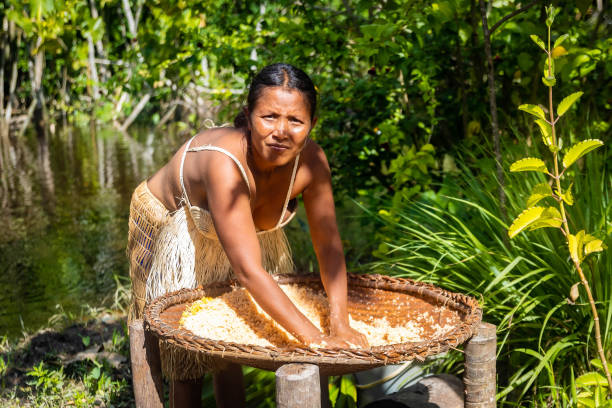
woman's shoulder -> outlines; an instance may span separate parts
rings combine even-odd
[[[301,160],[304,164],[318,166],[322,164],[327,165],[327,158],[323,149],[318,143],[311,139],[308,139],[302,151],[301,156]]]
[[[230,153],[240,161],[244,161],[246,156],[246,143],[244,131],[243,129],[231,127],[219,127],[204,130],[196,135],[190,145],[190,150],[205,150],[210,147],[221,149],[222,153],[226,152]]]

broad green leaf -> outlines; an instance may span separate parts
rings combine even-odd
[[[603,370],[603,365],[600,359],[594,359],[589,362],[593,365],[593,366],[601,370]],[[612,372],[612,364],[608,362],[607,367],[608,365],[608,370]]]
[[[562,222],[561,214],[559,212],[555,207],[547,207],[541,215],[539,219],[531,224],[528,228],[530,231],[535,230],[541,228],[558,228],[561,226]]]
[[[578,241],[575,235],[569,233],[567,237],[568,241],[568,249],[569,247],[570,256],[575,262],[579,262],[578,249]]]
[[[566,169],[571,165],[577,160],[584,155],[597,148],[604,144],[601,140],[595,139],[588,139],[573,145],[565,155],[563,159],[563,165]]]
[[[510,238],[512,238],[535,222],[539,219],[546,208],[542,207],[532,207],[525,210],[517,216],[508,230],[508,234]]]
[[[576,380],[576,385],[579,387],[585,387],[597,385],[603,386],[607,386],[607,382],[605,378],[600,374],[596,372],[590,372],[580,376]]]
[[[550,148],[553,144],[552,135],[552,128],[550,124],[543,119],[539,118],[535,120],[536,124],[539,126],[542,136],[543,141],[546,146]]]
[[[596,408],[595,403],[592,397],[592,393],[588,392],[582,392],[578,394],[578,400],[577,398],[578,406],[580,408]]]
[[[577,100],[579,98],[583,95],[583,91],[579,91],[571,94],[563,99],[559,104],[557,107],[557,114],[559,117],[566,113],[567,111]]]
[[[584,245],[584,256],[589,255],[590,253],[603,251],[605,249],[605,245],[603,244],[602,240],[596,239],[594,239]]]
[[[584,258],[584,254],[583,252],[585,237],[586,235],[584,230],[580,230],[576,235],[568,235],[568,244],[570,251],[570,255],[573,260],[579,263],[581,263]]]
[[[552,197],[552,189],[548,183],[541,183],[536,185],[532,188],[531,193],[528,199],[526,204],[527,208],[533,207],[541,200],[547,197]]]
[[[530,36],[531,40],[536,44],[543,50],[546,51],[546,45],[537,35],[533,34],[531,35]]]
[[[569,36],[568,34],[564,34],[557,38],[557,39],[554,43],[553,49],[561,45]]]
[[[548,171],[545,164],[541,159],[535,158],[525,158],[517,161],[513,163],[510,167],[510,172],[531,171],[535,171],[540,172],[547,173]]]
[[[546,120],[545,114],[543,110],[538,105],[528,104],[523,104],[518,107],[518,109],[524,111],[533,115],[541,119]]]

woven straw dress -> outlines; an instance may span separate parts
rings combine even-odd
[[[131,198],[127,255],[130,261],[131,293],[132,300],[127,321],[142,318],[145,303],[166,293],[183,288],[191,288],[233,278],[233,273],[229,261],[219,241],[209,212],[191,204],[186,192],[183,176],[183,168],[187,153],[206,152],[213,154],[221,153],[229,157],[238,167],[249,190],[249,182],[243,166],[233,154],[222,148],[210,145],[190,147],[193,138],[188,142],[181,158],[179,173],[184,205],[172,213],[150,191],[145,180],[136,188]],[[257,231],[264,269],[270,273],[294,273],[289,244],[282,228],[294,217],[295,211],[286,218],[299,159],[299,154],[295,160],[287,194],[279,221],[272,230]],[[159,342],[163,374],[172,380],[187,380],[200,378],[207,372],[215,371],[223,367],[222,361],[207,358],[204,354],[184,350],[164,342]]]

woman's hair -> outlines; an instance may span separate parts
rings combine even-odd
[[[247,100],[247,107],[249,112],[253,112],[256,104],[263,90],[267,87],[281,87],[298,90],[303,94],[306,100],[309,105],[311,120],[314,118],[316,109],[317,92],[311,79],[305,72],[298,68],[285,63],[276,63],[265,67],[254,77],[250,85]],[[244,107],[234,120],[234,126],[238,128],[242,127],[246,127],[248,123]]]

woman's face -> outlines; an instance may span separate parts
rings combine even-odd
[[[249,112],[249,125],[251,144],[257,165],[262,170],[268,168],[282,166],[293,160],[301,150],[313,125],[309,105],[303,94],[298,90],[280,87],[266,87],[261,93],[252,112]]]

